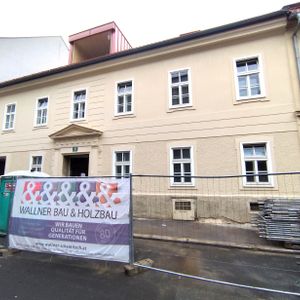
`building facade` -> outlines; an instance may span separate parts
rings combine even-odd
[[[297,34],[297,5],[291,5],[276,12],[220,27],[181,36],[177,38],[92,59],[0,84],[0,118],[2,123],[0,151],[2,173],[20,169],[40,170],[55,176],[109,175],[144,174],[172,175],[167,184],[168,193],[183,188],[187,190],[197,189],[197,183],[191,176],[242,174],[249,175],[239,181],[239,191],[247,191],[262,187],[272,190],[281,188],[267,173],[296,171],[300,169],[299,117],[300,106],[299,87],[295,49],[298,45]],[[232,217],[238,221],[250,221],[246,213],[242,220]],[[248,204],[246,200],[241,209],[248,210]]]
[[[0,75],[0,82],[10,80],[19,77],[24,76],[54,68],[68,64],[69,49],[61,36],[44,36],[42,37],[0,37],[0,64],[1,68]]]

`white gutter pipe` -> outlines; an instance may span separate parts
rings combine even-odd
[[[298,37],[297,35],[300,28],[300,13],[298,13],[296,14],[297,22],[297,26],[294,32],[292,37],[293,41],[293,43],[295,54],[296,59],[297,71],[299,83],[300,85],[300,57],[299,44]]]

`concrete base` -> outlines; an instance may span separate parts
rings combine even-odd
[[[145,268],[133,265],[125,265],[124,268],[125,274],[129,276],[133,276],[143,272],[147,270]],[[149,267],[153,266],[154,261],[148,258],[146,259],[141,260],[135,263],[142,265]]]
[[[0,246],[0,257],[4,257],[11,256],[16,253],[20,252],[20,250],[14,249],[10,249],[3,247],[1,248]]]

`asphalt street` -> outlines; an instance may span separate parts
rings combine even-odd
[[[129,278],[124,273],[123,264],[102,262],[26,252],[20,252],[10,256],[0,258],[0,300],[16,299],[20,300],[101,299],[173,299],[291,299],[300,299],[299,297],[251,290],[220,285],[152,271],[147,271]],[[262,287],[300,293],[300,271],[299,258],[293,254],[274,254],[262,252],[199,245],[135,239],[135,259],[152,258],[155,267],[209,278]]]

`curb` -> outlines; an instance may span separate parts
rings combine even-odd
[[[186,243],[200,244],[204,245],[222,247],[234,248],[248,250],[253,250],[258,251],[278,253],[285,254],[300,254],[300,250],[296,250],[280,248],[276,248],[271,246],[253,245],[245,245],[227,242],[223,242],[207,240],[203,240],[191,238],[179,238],[167,236],[154,235],[148,234],[134,234],[134,238],[147,239],[166,241]]]
[[[157,240],[173,242],[188,243],[205,245],[210,246],[233,248],[247,250],[259,251],[276,253],[287,254],[295,254],[300,255],[300,250],[287,249],[283,248],[278,248],[270,246],[256,245],[249,245],[233,243],[208,240],[189,238],[179,238],[168,236],[155,235],[149,234],[139,234],[135,233],[134,238],[144,239]],[[0,249],[3,250],[8,248],[4,245],[0,244]]]

